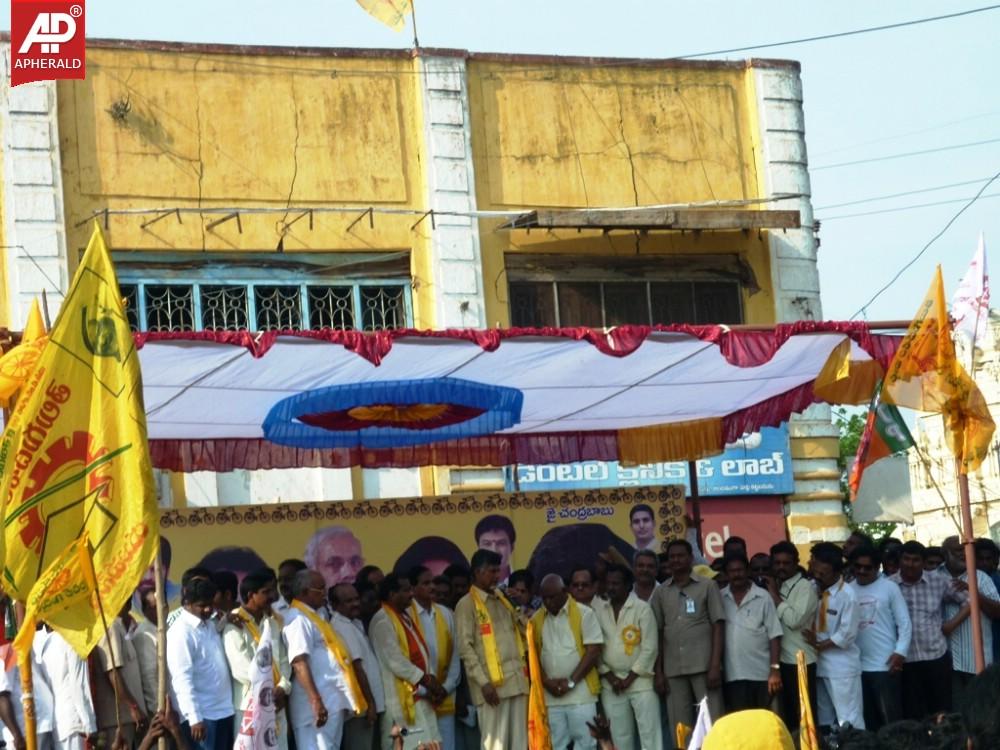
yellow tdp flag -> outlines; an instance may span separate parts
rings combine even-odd
[[[542,673],[540,663],[540,659],[534,632],[535,624],[529,621],[527,631],[528,662],[530,683],[528,701],[528,750],[553,750],[541,677]]]
[[[40,307],[36,298],[33,302],[22,336],[21,343],[0,357],[0,406],[8,406],[11,399],[21,387],[32,371],[47,341],[46,333]]]
[[[374,18],[398,32],[405,29],[405,16],[413,13],[411,0],[357,0],[358,4]]]
[[[885,401],[923,411],[943,414],[945,438],[951,451],[960,462],[962,474],[978,469],[987,454],[995,426],[982,393],[956,358],[950,321],[946,305],[941,270],[938,266],[931,286],[891,363],[884,382]]]
[[[65,638],[84,658],[104,635],[93,586],[109,619],[117,615],[153,559],[158,539],[158,518],[147,440],[139,363],[111,260],[100,230],[97,225],[39,361],[24,386],[0,444],[0,495],[3,523],[2,543],[3,587]],[[80,552],[80,539],[85,539],[86,551]],[[92,585],[87,574],[96,570]]]
[[[804,651],[800,650],[796,654],[800,716],[799,743],[800,750],[819,750],[820,746],[813,715],[808,687],[807,669]]]

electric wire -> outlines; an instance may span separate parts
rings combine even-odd
[[[884,214],[932,207],[966,202],[970,200],[970,197],[917,204],[911,204],[904,206],[847,214],[818,218],[823,223],[843,219]],[[979,196],[978,200],[1000,197],[1000,193],[993,193]]]
[[[894,198],[942,190],[974,184],[978,184],[989,179],[989,177],[940,185],[924,188],[895,193],[869,197],[851,201],[814,207],[814,211],[821,211],[825,210],[888,200]]]
[[[936,233],[897,273],[851,316],[849,320],[853,320],[860,315],[866,313],[867,308],[872,304],[900,278],[904,272],[912,266],[958,219],[968,209],[977,202],[991,184],[1000,178],[1000,170],[979,189],[978,193],[965,203],[948,221],[941,230]]]
[[[980,146],[1000,142],[1000,138],[989,139],[926,149],[867,158],[809,167],[811,172],[837,168],[905,158],[922,155]]]

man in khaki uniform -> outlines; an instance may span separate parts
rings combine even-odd
[[[458,647],[466,672],[473,701],[478,708],[483,750],[522,750],[527,747],[527,696],[529,687],[526,672],[524,642],[513,607],[496,588],[500,573],[501,556],[493,551],[480,549],[471,557],[473,584],[469,592],[457,604],[455,613]]]
[[[650,603],[662,634],[661,658],[657,661],[657,680],[662,684],[665,676],[668,693],[668,713],[672,729],[680,722],[693,728],[695,721],[695,706],[706,696],[713,721],[723,717],[722,672],[724,610],[718,586],[712,580],[692,574],[693,554],[690,544],[685,540],[677,539],[669,543],[667,552],[672,578],[658,587],[651,598]]]
[[[632,591],[634,581],[632,571],[620,565],[609,565],[606,577],[608,601],[594,600],[594,609],[603,631],[604,643],[599,669],[601,677],[601,701],[609,721],[614,745],[623,750],[663,750],[660,700],[654,689],[654,676],[658,650],[658,627],[651,608]]]

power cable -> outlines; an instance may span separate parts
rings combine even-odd
[[[810,167],[812,172],[836,168],[904,158],[921,155],[967,148],[999,142],[1000,138],[989,139],[952,145],[875,157]]]
[[[932,132],[966,122],[1000,115],[999,110],[948,121],[924,128],[905,132],[861,142],[813,153],[813,157],[824,156],[851,150],[865,146],[897,140],[916,135]]]
[[[978,179],[940,185],[897,193],[880,195],[846,202],[815,207],[813,211],[821,211],[831,209],[887,200],[894,198],[936,191],[985,182],[990,177],[986,177]]]
[[[1000,3],[952,13],[845,31],[768,43],[749,45],[741,47],[678,55],[667,58],[657,58],[655,62],[710,57],[762,49],[766,49],[827,40],[912,26],[957,18],[1000,9]],[[610,68],[634,65],[651,62],[645,58],[625,58],[618,60],[588,63],[588,68]],[[518,68],[515,73],[551,70],[551,66]],[[503,78],[511,78],[506,73]]]
[[[1000,178],[1000,170],[979,189],[978,193],[965,203],[949,220],[940,231],[929,240],[914,257],[909,260],[896,274],[850,317],[850,321],[855,319],[859,314],[863,314],[870,305],[896,282],[906,270],[910,267],[954,224],[957,219],[977,201],[991,184]]]
[[[931,17],[923,18],[883,25],[790,40],[701,53],[678,56],[684,58],[708,57],[752,50],[778,47],[844,37],[894,29],[950,19],[993,10],[1000,9],[1000,4],[987,6]]]
[[[864,212],[826,217],[820,217],[819,220],[823,223],[841,219],[860,217],[912,210],[923,208],[966,202],[970,198],[962,198],[917,204],[911,204],[903,206]],[[1000,193],[994,193],[979,196],[979,199],[984,199],[1000,197]]]

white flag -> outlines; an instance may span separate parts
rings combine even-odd
[[[239,732],[234,745],[234,750],[274,750],[278,745],[274,696],[273,658],[269,618],[264,618],[259,643],[249,671],[251,690],[250,701],[243,714]]]
[[[974,341],[982,339],[986,335],[988,320],[989,298],[989,281],[987,269],[984,237],[980,234],[977,250],[962,281],[956,290],[951,307],[951,314],[955,322],[954,330]]]
[[[712,727],[712,720],[709,711],[706,697],[701,700],[694,729],[688,745],[688,750],[701,750],[703,744]]]

